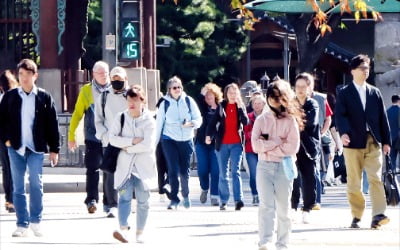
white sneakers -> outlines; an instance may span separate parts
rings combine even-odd
[[[41,232],[40,224],[38,223],[32,223],[31,222],[30,227],[36,237],[42,237],[43,235],[42,230]]]
[[[12,237],[24,237],[28,236],[28,228],[22,227],[17,227],[17,229],[12,233]]]
[[[139,243],[144,243],[144,241],[143,232],[137,232],[136,235],[136,242]]]
[[[17,229],[12,233],[12,237],[27,237],[28,235],[28,228],[22,227],[17,227]],[[30,226],[30,228],[33,232],[36,237],[42,237],[43,235],[42,230],[41,232],[40,224],[38,223],[31,223]]]
[[[304,224],[309,224],[310,222],[310,212],[307,212],[303,211],[302,215],[302,219]]]
[[[118,211],[116,207],[111,207],[108,212],[107,215],[108,218],[113,218],[117,217],[117,213]]]

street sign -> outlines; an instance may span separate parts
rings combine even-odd
[[[109,34],[110,35],[106,35],[105,44],[105,49],[108,50],[115,50],[115,35]]]

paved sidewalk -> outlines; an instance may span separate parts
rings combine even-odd
[[[15,215],[6,213],[4,209],[4,195],[0,200],[0,249],[11,250],[27,249],[32,250],[46,250],[79,248],[84,250],[97,249],[163,249],[167,250],[200,249],[214,250],[215,249],[254,250],[258,249],[257,244],[257,207],[251,206],[251,196],[247,177],[244,178],[245,202],[246,206],[240,211],[235,211],[231,201],[227,211],[219,211],[219,207],[211,207],[209,203],[202,205],[199,201],[200,189],[197,177],[191,177],[190,182],[192,208],[188,209],[181,207],[176,211],[166,210],[167,203],[160,202],[158,194],[154,191],[151,196],[151,209],[147,226],[144,244],[131,243],[125,244],[120,243],[112,238],[112,231],[118,227],[117,219],[105,218],[105,214],[100,209],[93,215],[88,214],[82,201],[86,195],[82,192],[44,193],[44,212],[42,225],[45,236],[40,238],[34,237],[32,233],[27,238],[12,238],[11,234],[15,228]],[[375,249],[390,250],[399,249],[400,240],[399,231],[400,211],[398,207],[388,209],[387,214],[391,219],[391,223],[379,230],[373,230],[369,229],[371,211],[368,207],[361,223],[361,229],[348,229],[351,217],[345,194],[345,186],[327,187],[327,193],[323,197],[323,203],[321,211],[312,211],[312,220],[310,224],[300,224],[301,213],[297,214],[297,220],[293,225],[293,232],[291,236],[291,249],[297,250],[337,249],[350,250],[370,250]],[[63,175],[49,174],[55,183],[65,183],[67,178]],[[75,173],[75,176],[68,175],[73,180],[81,180],[83,175]],[[135,213],[130,218],[131,226],[135,227]],[[135,230],[131,230],[131,237],[133,241]]]

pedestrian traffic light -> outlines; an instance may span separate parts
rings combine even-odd
[[[119,61],[132,61],[139,60],[141,56],[141,45],[140,22],[141,18],[140,11],[140,0],[120,0],[119,5],[119,23],[118,31],[119,45],[119,50],[118,55]]]

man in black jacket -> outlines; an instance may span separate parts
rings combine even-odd
[[[390,153],[390,132],[384,104],[379,89],[367,83],[366,80],[369,76],[370,60],[367,55],[358,55],[352,59],[350,66],[353,77],[353,82],[339,90],[336,106],[336,125],[341,136],[341,140],[344,146],[344,152],[347,174],[347,194],[351,209],[353,220],[351,224],[351,228],[359,228],[358,224],[363,214],[365,207],[365,199],[361,191],[361,181],[363,168],[365,169],[368,177],[368,181],[370,185],[370,194],[372,205],[372,219],[371,228],[377,228],[389,222],[389,218],[384,215],[386,208],[386,204],[384,188],[381,181],[382,159],[382,148],[385,155]]]
[[[9,156],[14,189],[13,196],[17,219],[17,228],[11,236],[16,237],[27,236],[29,225],[36,236],[43,236],[39,226],[42,219],[43,199],[42,169],[43,165],[44,153],[50,152],[50,162],[53,166],[57,164],[58,160],[58,154],[60,147],[58,121],[55,105],[51,95],[44,90],[36,87],[35,82],[38,76],[37,70],[37,66],[31,59],[24,59],[17,65],[17,70],[19,81],[21,86],[6,93],[0,105],[0,139],[4,142],[7,147]],[[30,204],[28,211],[25,189],[25,175],[28,169],[29,175]]]

